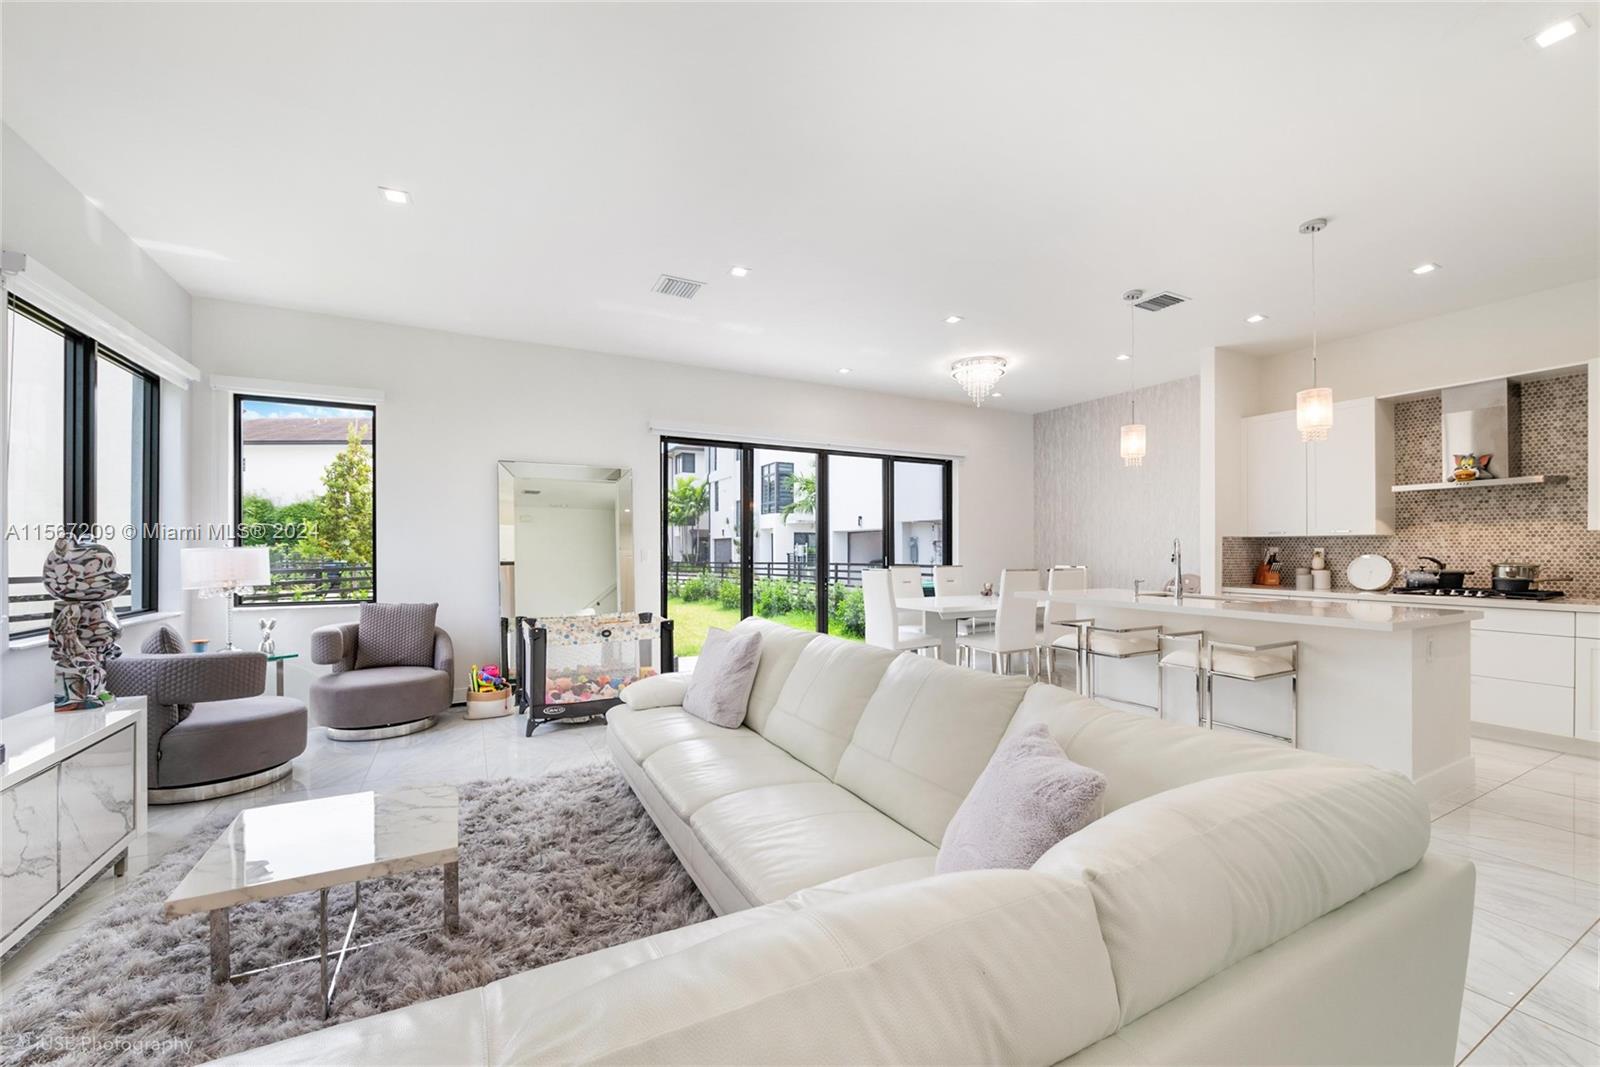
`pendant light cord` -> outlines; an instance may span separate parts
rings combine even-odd
[[[1130,303],[1129,378],[1130,424],[1137,424],[1134,382],[1135,328],[1135,320],[1136,308]]]
[[[1317,296],[1317,266],[1316,247],[1317,231],[1312,231],[1311,236],[1311,293],[1313,344],[1312,352],[1313,370],[1313,388],[1318,387],[1318,319]]]

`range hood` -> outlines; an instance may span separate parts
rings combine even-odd
[[[1506,378],[1441,389],[1441,460],[1440,481],[1392,486],[1394,492],[1431,491],[1456,491],[1520,485],[1557,484],[1566,480],[1565,475],[1525,474],[1521,471],[1519,448],[1520,394],[1518,388]],[[1456,457],[1460,455],[1489,456],[1487,475],[1466,481],[1455,480]]]

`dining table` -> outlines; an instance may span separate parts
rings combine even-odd
[[[990,621],[994,619],[1000,600],[999,595],[963,594],[928,596],[896,597],[895,604],[898,611],[907,613],[916,612],[922,615],[922,629],[929,635],[940,639],[940,654],[944,662],[957,663],[957,640],[959,623],[964,620]],[[1026,596],[1032,593],[1043,603],[1047,595],[1043,590],[1031,591],[1020,591],[1014,595]]]

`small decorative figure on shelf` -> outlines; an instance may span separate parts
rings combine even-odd
[[[258,651],[272,657],[276,653],[274,630],[276,623],[276,619],[262,619],[258,623],[261,633]]]
[[[55,705],[58,712],[103,707],[114,699],[105,689],[106,662],[122,654],[116,642],[122,630],[110,602],[127,589],[130,576],[116,572],[113,552],[82,533],[58,539],[43,565],[43,585],[56,597],[49,629],[49,645],[55,668]]]

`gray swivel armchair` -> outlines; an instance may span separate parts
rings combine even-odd
[[[140,652],[109,661],[106,687],[118,696],[144,696],[147,701],[147,741],[148,801],[152,804],[174,804],[214,798],[258,788],[291,774],[292,760],[304,751],[307,741],[306,705],[293,698],[265,695],[266,659],[262,653],[243,651],[183,653],[181,638],[166,626],[146,640]]]
[[[314,629],[311,636],[311,657],[314,663],[333,666],[331,672],[312,681],[309,704],[316,723],[326,728],[330,738],[338,740],[375,740],[418,732],[433,726],[436,717],[451,705],[454,673],[453,643],[447,632],[434,626],[431,663],[427,665],[358,666],[359,623],[344,623]]]

